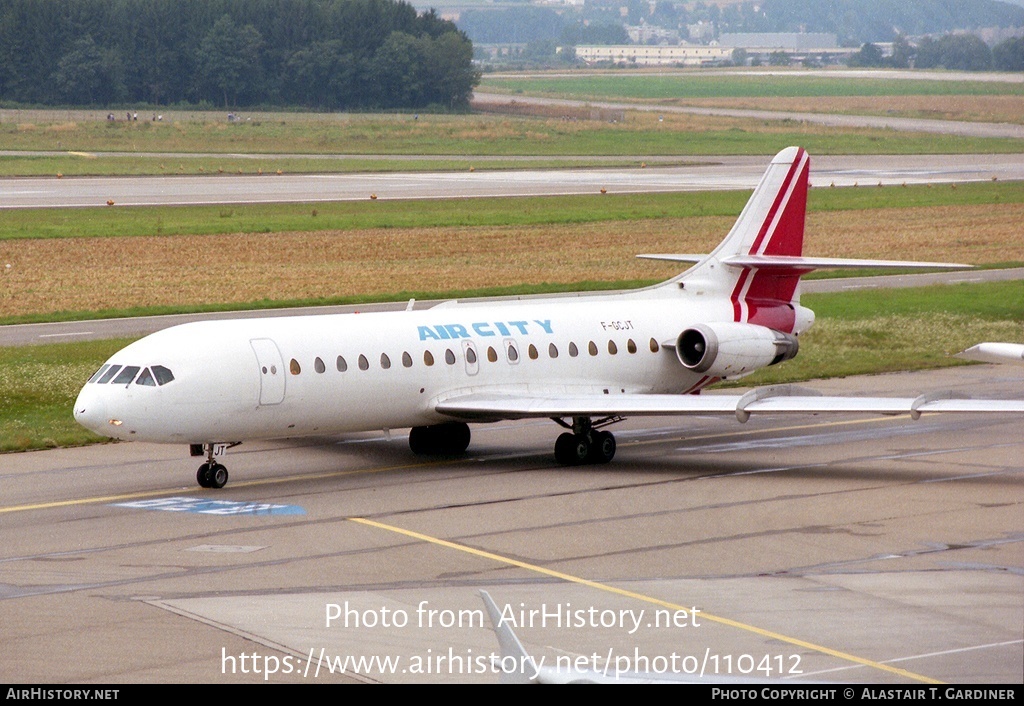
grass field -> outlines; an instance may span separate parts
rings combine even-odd
[[[623,100],[657,104],[787,111],[840,113],[1017,123],[1024,123],[1024,84],[1009,82],[892,79],[880,72],[878,78],[839,78],[820,75],[754,75],[725,71],[652,72],[581,72],[574,74],[489,74],[484,76],[479,91],[589,100]]]
[[[506,92],[517,92],[583,98],[627,98],[647,100],[661,100],[678,98],[789,97],[829,98],[847,96],[889,97],[914,95],[969,96],[1011,95],[1024,97],[1024,83],[914,79],[893,80],[880,71],[878,78],[836,78],[819,75],[780,75],[778,71],[761,75],[747,71],[675,71],[666,76],[663,72],[637,73],[594,72],[560,73],[552,76],[536,73],[527,75],[494,73],[483,75],[479,90],[486,91],[499,88]]]
[[[227,124],[219,114],[193,115],[162,123],[111,123],[83,114],[72,120],[56,120],[55,114],[31,112],[32,121],[6,110],[0,122],[0,142],[6,150],[58,152],[62,155],[28,156],[0,155],[0,175],[187,174],[248,173],[362,171],[528,167],[536,164],[509,159],[524,156],[548,158],[553,167],[595,163],[594,156],[640,160],[651,155],[674,157],[715,154],[768,155],[789,144],[800,144],[814,154],[1024,153],[1024,140],[946,136],[878,129],[841,130],[794,121],[760,120],[689,115],[665,115],[661,121],[652,113],[628,112],[617,122],[503,115],[407,116],[326,116],[286,114],[249,123]],[[445,163],[422,159],[409,162],[395,158],[410,155],[446,156]],[[233,158],[236,153],[280,155],[257,160]],[[345,160],[320,160],[303,155],[353,155]],[[129,153],[123,157],[89,157],[96,152]]]
[[[453,290],[480,292],[497,287],[506,292],[522,286],[564,291],[596,282],[650,282],[676,274],[676,265],[634,259],[636,253],[707,252],[726,234],[748,195],[747,191],[704,194],[553,197],[509,200],[473,199],[458,203],[425,201],[325,205],[315,216],[310,206],[263,206],[235,208],[89,209],[7,213],[0,249],[0,322],[5,323],[218,308],[239,308],[414,297],[435,298]],[[1019,238],[1019,225],[1024,219],[1024,184],[991,182],[952,188],[907,187],[812,190],[804,251],[821,256],[932,260],[986,264],[1024,261],[1024,239]]]
[[[56,177],[208,175],[212,178],[220,174],[237,175],[265,175],[305,173],[369,173],[484,170],[589,168],[634,166],[640,161],[636,158],[625,157],[500,157],[476,156],[460,158],[413,158],[312,156],[303,158],[271,155],[258,157],[230,155],[215,157],[196,157],[176,155],[152,156],[119,155],[115,156],[96,156],[89,153],[67,154],[57,156],[0,156],[0,177]],[[684,165],[688,163],[685,157],[658,161],[665,165]]]

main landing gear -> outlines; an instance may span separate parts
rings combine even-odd
[[[460,422],[452,422],[429,426],[412,428],[409,437],[409,447],[416,455],[459,455],[465,452],[470,442],[471,433],[467,424]]]
[[[559,425],[572,430],[559,436],[555,445],[555,459],[563,465],[601,464],[610,462],[614,457],[616,449],[616,442],[613,434],[606,431],[600,431],[596,427],[620,421],[618,417],[612,417],[600,420],[596,425],[589,417],[574,417],[571,425],[559,418],[552,418]]]
[[[190,444],[190,452],[192,456],[206,456],[207,460],[197,470],[196,478],[199,485],[204,488],[218,489],[225,486],[229,477],[226,467],[215,460],[215,455],[220,455],[227,449],[238,444],[214,444]]]

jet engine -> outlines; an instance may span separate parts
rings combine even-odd
[[[721,378],[734,377],[793,358],[798,352],[799,345],[796,336],[753,324],[730,322],[698,324],[683,331],[678,337],[675,348],[678,359],[687,369]]]

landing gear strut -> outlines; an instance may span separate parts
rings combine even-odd
[[[204,488],[220,489],[226,485],[229,475],[225,466],[216,462],[214,453],[216,444],[192,444],[190,449],[193,456],[200,456],[205,454],[207,458],[206,462],[201,465],[197,471],[196,478],[199,485]]]
[[[574,417],[571,425],[558,418],[554,418],[555,422],[567,429],[572,429],[572,433],[566,432],[559,436],[555,445],[555,457],[558,462],[564,465],[600,464],[611,462],[614,457],[616,449],[616,440],[611,432],[597,430],[594,422],[588,417]],[[600,420],[597,424],[602,426],[620,420],[616,417]]]
[[[460,422],[451,422],[437,425],[411,428],[409,439],[409,444],[412,451],[418,455],[459,455],[465,452],[470,442],[471,433],[467,424]]]

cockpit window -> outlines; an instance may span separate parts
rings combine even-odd
[[[158,365],[154,365],[151,369],[158,384],[162,386],[174,380],[175,379],[171,371],[166,367]]]
[[[111,380],[121,367],[120,365],[111,365],[107,370],[98,380],[98,384],[106,384]]]
[[[133,381],[140,368],[139,366],[125,366],[117,376],[112,380],[112,384],[119,384],[128,385]]]
[[[145,368],[135,381],[137,385],[152,386],[156,386],[156,382],[149,368]]]
[[[97,381],[110,366],[108,364],[104,364],[88,381],[89,383],[93,383]]]

